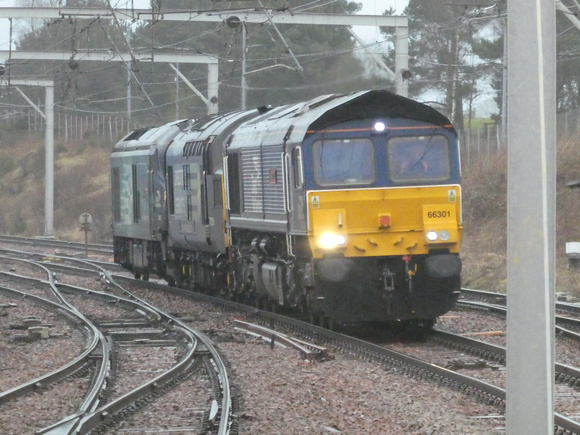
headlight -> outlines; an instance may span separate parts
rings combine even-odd
[[[338,234],[327,232],[322,234],[318,240],[318,244],[320,248],[325,249],[332,249],[341,246],[345,245],[346,241],[346,237],[342,234]]]
[[[385,123],[381,121],[378,121],[374,123],[373,128],[375,132],[380,133],[384,132],[386,128],[386,127]]]
[[[436,241],[438,236],[436,231],[428,231],[426,236],[428,240],[432,242]]]
[[[442,230],[438,232],[433,230],[431,230],[427,232],[426,237],[428,241],[433,242],[437,241],[438,240],[445,242],[449,240],[450,238],[450,233],[446,230]]]

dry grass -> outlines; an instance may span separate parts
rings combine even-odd
[[[462,280],[465,287],[505,292],[507,284],[507,265],[506,261],[507,245],[507,158],[505,152],[501,152],[491,158],[479,160],[464,170],[463,182],[464,208],[464,228],[462,248],[462,256],[464,264]],[[560,138],[557,148],[556,213],[556,292],[565,292],[574,296],[580,296],[580,270],[568,269],[568,263],[565,251],[565,242],[580,241],[580,223],[578,219],[578,211],[580,207],[580,189],[570,189],[565,185],[572,180],[580,180],[580,143],[576,137]]]
[[[504,291],[507,279],[506,264],[506,255],[507,171],[507,164],[505,151],[474,162],[469,168],[464,169],[462,184],[463,200],[463,214],[464,226],[462,248],[462,257],[464,265],[462,276],[463,285],[467,287],[495,291]]]
[[[568,263],[565,251],[565,243],[575,241],[580,241],[580,189],[576,188],[572,189],[565,185],[572,181],[580,180],[580,142],[577,136],[569,136],[558,140],[557,171],[557,198],[556,227],[557,231],[556,244],[556,261],[557,267],[556,271],[557,279],[556,291],[568,293],[576,297],[580,297],[580,270],[568,269]]]
[[[112,240],[111,228],[109,170],[110,144],[73,144],[55,143],[55,177],[54,200],[54,232],[56,237],[71,240],[84,240],[84,234],[79,231],[78,217],[86,211],[93,216],[94,228],[89,237],[91,241]],[[13,141],[3,140],[0,144],[0,196],[2,203],[0,210],[0,232],[4,234],[14,234],[28,236],[44,235],[44,194],[45,190],[44,145],[43,138],[28,138],[26,135]]]

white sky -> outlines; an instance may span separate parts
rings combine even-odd
[[[363,4],[363,7],[359,14],[368,15],[382,15],[383,12],[390,7],[395,8],[397,14],[402,14],[404,9],[408,5],[408,0],[358,0],[358,2]],[[354,29],[357,34],[366,42],[376,42],[384,39],[378,28],[367,27],[361,28]]]
[[[390,7],[395,8],[397,14],[401,14],[406,6],[408,5],[409,0],[352,0],[363,4],[363,8],[360,14],[371,15],[382,15],[383,12]]]
[[[381,15],[388,7],[394,7],[397,13],[401,14],[408,3],[408,0],[358,0],[358,2],[363,4],[363,8],[360,14],[369,15]],[[9,50],[9,19],[0,19],[0,50]],[[377,41],[382,39],[377,28],[365,28],[355,31],[366,41]],[[0,7],[14,7],[14,0],[0,0]],[[117,2],[113,1],[111,3],[120,5],[126,1],[121,0]],[[141,2],[138,0],[134,2],[136,5]],[[149,4],[148,0],[144,3]],[[148,6],[140,6],[145,8]]]

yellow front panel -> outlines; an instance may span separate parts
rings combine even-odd
[[[404,255],[409,254],[427,254],[430,248],[447,248],[453,253],[458,252],[461,235],[461,191],[459,185],[445,186],[413,187],[350,190],[311,191],[307,193],[308,207],[308,235],[314,257],[319,258],[328,253],[341,253],[347,257]],[[329,233],[335,235],[340,239],[345,236],[346,242],[331,249],[324,243],[324,248],[319,240],[324,233],[326,241]],[[438,239],[432,242],[427,239],[427,233],[434,231],[448,236],[447,240]]]

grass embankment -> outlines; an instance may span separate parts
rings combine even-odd
[[[462,248],[462,256],[464,264],[462,279],[465,287],[505,292],[507,284],[507,155],[504,151],[487,158],[482,158],[463,170],[464,220],[464,230]],[[580,297],[580,269],[567,269],[568,262],[565,251],[565,243],[573,241],[580,241],[580,189],[570,189],[565,185],[572,180],[580,180],[580,145],[576,137],[560,138],[557,148],[556,215],[556,292],[564,292],[576,297]]]
[[[54,233],[56,237],[71,240],[84,240],[84,234],[79,231],[79,216],[86,212],[93,216],[93,230],[89,237],[89,241],[111,240],[110,188],[109,183],[109,164],[110,144],[87,142],[80,144],[55,142]],[[4,137],[0,139],[0,233],[28,236],[44,235],[45,160],[44,138],[30,138],[25,133],[22,137],[11,140]]]

